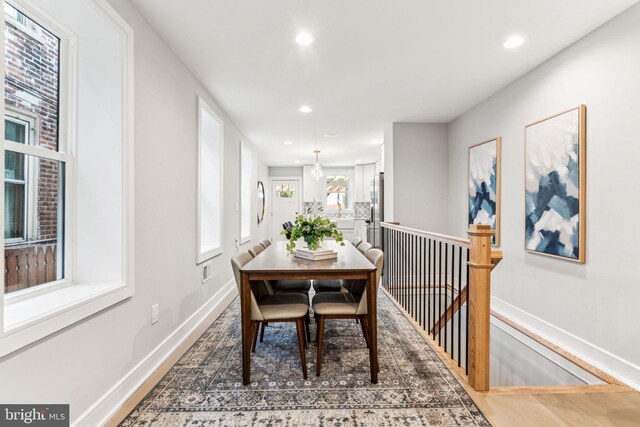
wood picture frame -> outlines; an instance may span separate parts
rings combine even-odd
[[[496,137],[468,147],[468,213],[467,218],[468,225],[477,224],[490,225],[495,232],[491,240],[493,246],[500,246],[501,175],[501,137]]]
[[[525,126],[525,251],[583,264],[586,259],[586,105],[577,106],[529,124]]]

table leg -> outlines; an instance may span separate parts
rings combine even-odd
[[[251,307],[249,277],[247,273],[241,272],[241,293],[240,297],[241,301],[242,340],[242,353],[243,375],[243,384],[247,386],[250,382],[250,358],[252,334],[251,313]]]
[[[377,336],[377,295],[376,270],[369,272],[367,283],[367,327],[369,338],[368,342],[369,344],[370,360],[371,382],[375,384],[378,382],[378,371]]]

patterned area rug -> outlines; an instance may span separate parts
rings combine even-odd
[[[325,327],[324,354],[321,377],[315,377],[316,344],[309,344],[306,355],[309,373],[308,381],[302,378],[295,328],[293,324],[274,324],[267,327],[264,342],[259,343],[251,361],[252,384],[242,386],[241,356],[240,307],[237,298],[185,354],[160,382],[126,418],[120,426],[419,426],[444,425],[484,426],[491,425],[469,396],[400,311],[393,304],[384,292],[379,293],[379,357],[381,370],[378,385],[370,382],[368,351],[358,323],[346,320],[328,320]],[[312,322],[312,337],[315,337],[315,326]]]

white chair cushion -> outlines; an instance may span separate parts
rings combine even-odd
[[[325,292],[314,295],[312,302],[314,313],[321,315],[356,315],[358,304],[349,293],[338,292]]]

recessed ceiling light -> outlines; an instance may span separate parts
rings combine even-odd
[[[299,45],[304,46],[310,45],[313,41],[313,37],[309,33],[305,32],[300,32],[296,37],[296,41]]]
[[[308,113],[312,112],[312,110],[309,106],[305,105],[304,105],[299,108],[300,113],[301,112],[304,113]]]
[[[336,138],[338,135],[335,133],[328,133],[323,135],[326,138]]]
[[[294,163],[296,164],[300,164],[300,160],[295,160]]]
[[[359,163],[362,161],[360,160],[355,160],[355,163]]]
[[[371,144],[378,145],[383,143],[383,141],[377,140],[373,140],[372,139]]]
[[[289,145],[293,144],[293,141],[287,140],[282,143],[285,145]]]
[[[511,49],[519,46],[523,44],[524,43],[524,39],[520,36],[515,35],[517,36],[512,36],[507,39],[504,44],[503,47],[507,49]]]

